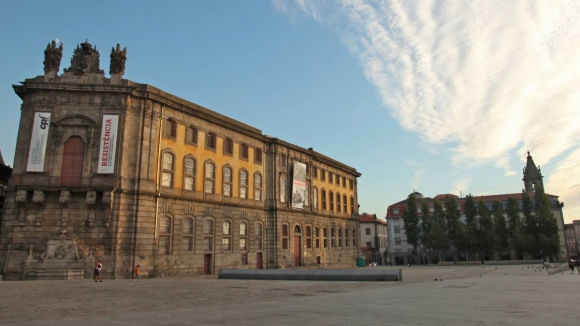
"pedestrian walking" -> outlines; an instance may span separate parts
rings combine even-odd
[[[140,278],[140,265],[137,265],[134,270],[134,277],[136,278]]]
[[[102,273],[101,275],[102,269],[102,260],[99,260],[96,266],[95,265],[94,274],[94,281],[97,282],[102,282]]]
[[[570,259],[568,264],[570,269],[571,269],[573,275],[574,273],[574,261]]]
[[[577,269],[579,276],[580,274],[580,260],[576,260],[575,263],[575,265]]]

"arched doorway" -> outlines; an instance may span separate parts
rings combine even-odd
[[[301,266],[302,255],[301,242],[301,230],[300,226],[296,225],[294,229],[294,266],[297,267]]]
[[[61,166],[61,173],[60,186],[70,186],[74,187],[82,185],[82,179],[84,160],[85,144],[81,137],[77,136],[72,136],[64,144]]]

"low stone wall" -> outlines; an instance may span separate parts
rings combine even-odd
[[[438,262],[438,264],[436,265],[441,266],[454,266],[454,263],[452,262]]]
[[[314,281],[402,281],[402,269],[368,268],[357,268],[359,269],[335,270],[288,270],[290,269],[282,270],[252,270],[224,269],[219,272],[219,279],[243,279],[266,280],[291,280]]]
[[[474,266],[481,265],[481,261],[458,261],[456,265],[459,266]]]
[[[485,261],[484,264],[487,265],[525,265],[542,264],[542,260],[504,260],[502,261]]]

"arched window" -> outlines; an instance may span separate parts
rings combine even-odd
[[[343,196],[343,205],[344,213],[348,213],[347,211],[347,207],[348,203],[347,202],[347,197],[345,193]]]
[[[169,138],[176,138],[176,131],[177,133],[176,122],[171,118],[167,118],[166,120],[165,118],[164,129],[164,137]]]
[[[190,156],[184,159],[184,189],[186,190],[195,191],[196,166],[196,162],[194,158]]]
[[[248,159],[248,154],[249,150],[248,149],[248,145],[244,143],[242,143],[240,147],[240,157],[244,159]]]
[[[60,186],[69,186],[74,187],[82,185],[82,180],[84,161],[85,144],[82,138],[78,136],[72,136],[64,144],[61,167],[61,173]]]
[[[257,201],[261,201],[262,199],[262,177],[259,173],[255,173],[254,176],[254,199]]]
[[[315,186],[313,189],[313,208],[317,210],[318,208],[318,190]]]
[[[312,249],[312,227],[309,225],[307,225],[306,228],[306,245],[307,249]]]
[[[191,218],[185,218],[183,221],[183,245],[182,250],[185,251],[193,251],[194,249],[194,220]]]
[[[257,222],[255,225],[255,242],[256,250],[263,250],[263,225],[261,222]]]
[[[233,154],[233,140],[230,138],[225,138],[224,141],[224,146],[223,144],[224,150],[224,154],[231,155]]]
[[[287,199],[286,196],[287,196],[286,191],[287,188],[286,177],[281,175],[279,184],[280,186],[280,202],[285,203]]]
[[[228,220],[223,222],[223,228],[222,226],[223,235],[222,239],[223,249],[225,251],[231,251],[232,249],[231,243],[232,238],[231,225],[231,221]]]
[[[225,166],[223,169],[223,196],[231,197],[232,195],[232,170],[229,166]]]
[[[192,126],[188,126],[186,132],[186,143],[191,144],[197,145],[198,141],[198,131],[196,127]]]
[[[329,211],[333,212],[334,210],[334,196],[332,191],[329,191]]]
[[[175,166],[174,162],[175,162],[173,153],[168,152],[164,152],[162,157],[163,159],[162,168],[163,166],[162,177],[162,186],[167,187],[173,187],[174,168]]]
[[[246,199],[247,198],[248,178],[248,172],[243,169],[239,171],[239,197],[242,198]]]
[[[215,166],[214,164],[210,162],[206,162],[205,165],[205,173],[204,188],[204,192],[209,194],[213,194],[215,190]]]
[[[203,241],[204,249],[205,251],[209,251],[213,250],[214,225],[214,221],[211,219],[205,219],[204,222],[203,226],[204,242]]]
[[[217,137],[215,133],[211,132],[207,133],[206,134],[206,148],[214,150],[216,149]]]
[[[326,192],[324,188],[323,190],[322,188],[321,193],[322,210],[326,210]]]
[[[339,193],[337,191],[336,196],[336,209],[339,214],[341,211],[341,197]]]
[[[170,253],[171,235],[171,231],[172,227],[171,222],[171,218],[167,217],[161,217],[160,222],[159,228],[159,232],[158,253],[161,254],[165,254],[165,255]]]
[[[288,224],[283,224],[282,227],[282,235],[281,239],[282,243],[282,249],[289,249],[289,238],[288,240],[289,234]]]

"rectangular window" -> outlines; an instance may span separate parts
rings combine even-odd
[[[326,180],[325,175],[325,170],[321,169],[321,180],[324,181]]]
[[[247,245],[246,240],[245,238],[241,238],[240,241],[240,250],[247,250]]]
[[[371,242],[366,242],[366,247],[368,248],[372,248],[372,246]]]
[[[169,254],[169,238],[167,237],[160,237],[159,240],[159,254]]]
[[[231,247],[230,238],[223,238],[222,241],[223,246],[223,250],[227,251],[231,251]]]
[[[395,215],[399,214],[399,208],[393,208],[393,215]]]
[[[350,190],[353,190],[354,188],[354,184],[353,180],[349,180],[349,186]]]
[[[213,249],[212,246],[212,237],[205,237],[204,240],[204,250],[209,251],[211,251]]]
[[[184,237],[183,240],[183,246],[182,250],[187,251],[193,251],[193,238],[191,237]]]
[[[283,167],[287,166],[287,156],[285,154],[281,154],[280,157],[280,166],[284,166]]]
[[[262,150],[260,149],[255,149],[255,162],[258,163],[262,163]]]
[[[328,182],[332,184],[333,182],[333,176],[332,172],[328,172],[328,180],[329,180]]]
[[[288,240],[287,238],[283,238],[282,241],[282,249],[288,249]]]
[[[395,243],[396,245],[400,245],[401,243],[401,238],[397,237],[395,239]]]
[[[368,235],[372,234],[371,233],[371,229],[370,228],[366,228],[365,230],[365,234]]]
[[[316,178],[318,178],[318,171],[317,167],[314,167],[313,165],[312,169],[313,173],[313,177]]]
[[[241,265],[248,265],[248,253],[242,253],[241,256]]]

